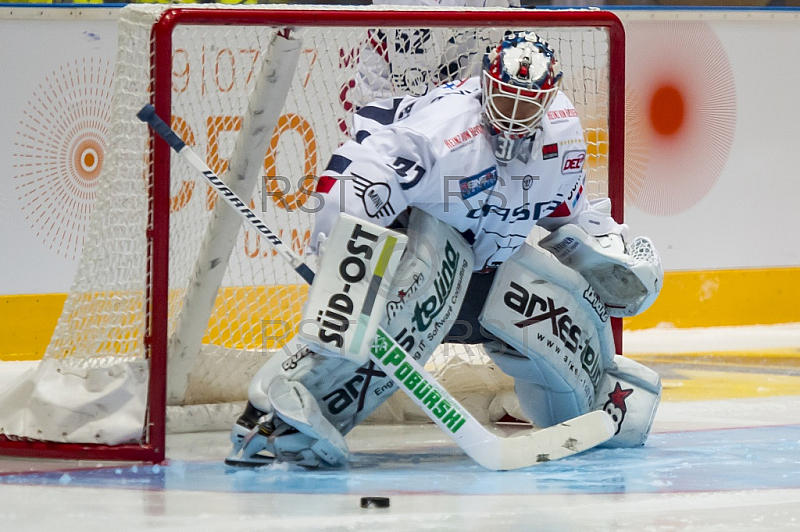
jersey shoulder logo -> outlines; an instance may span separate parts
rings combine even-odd
[[[579,173],[583,170],[583,166],[586,156],[586,150],[569,150],[564,153],[561,172],[563,174],[574,174]]]
[[[363,177],[353,173],[354,183],[353,181],[356,196],[361,199],[366,213],[371,218],[379,218],[387,216],[393,216],[395,211],[389,200],[391,196],[391,189],[388,184],[381,182],[373,182]]]
[[[523,190],[529,190],[533,185],[534,181],[538,181],[540,178],[539,176],[525,175],[522,180],[522,184]]]

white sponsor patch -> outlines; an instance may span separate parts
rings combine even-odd
[[[564,153],[562,161],[562,174],[570,174],[579,173],[582,171],[586,156],[585,150],[569,150]]]

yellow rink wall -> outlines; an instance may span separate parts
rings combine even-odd
[[[66,299],[66,294],[39,294],[35,295],[13,295],[0,297],[0,360],[27,360],[41,358],[52,334]]]
[[[680,328],[720,326],[735,326],[800,322],[800,268],[778,268],[772,269],[719,270],[715,271],[666,272],[663,290],[655,304],[646,312],[639,316],[625,320],[625,329],[629,330],[649,328],[665,324]],[[66,294],[42,294],[4,296],[0,297],[0,360],[27,360],[40,358],[45,350],[66,298]]]
[[[736,326],[800,322],[800,268],[755,269],[667,272],[661,295],[650,309],[641,315],[625,320],[625,329],[644,329],[667,323],[680,328],[717,326]]]

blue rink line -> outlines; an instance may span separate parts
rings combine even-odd
[[[445,447],[430,451],[361,452],[352,454],[352,464],[348,469],[312,471],[284,464],[253,469],[230,468],[221,463],[175,461],[166,466],[136,466],[60,472],[30,473],[0,477],[0,484],[55,485],[118,489],[317,494],[438,494],[472,495],[568,493],[582,494],[684,492],[800,488],[800,425],[680,432],[651,435],[646,446],[638,449],[595,449],[567,459],[507,472],[490,472],[475,464],[456,447]]]

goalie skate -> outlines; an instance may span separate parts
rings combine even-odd
[[[237,420],[232,429],[230,438],[232,445],[232,449],[225,461],[226,465],[237,467],[258,467],[271,464],[275,461],[274,455],[261,454],[269,448],[269,436],[275,431],[272,422],[273,415],[268,415],[258,410],[248,402],[244,412]]]
[[[224,461],[226,465],[234,467],[254,468],[270,465],[276,462],[289,462],[305,467],[320,467],[319,459],[309,447],[308,437],[304,435],[292,427],[279,421],[276,424],[274,414],[265,414],[248,403],[245,411],[232,428],[231,434],[232,450]]]
[[[291,463],[308,468],[344,466],[348,463],[347,447],[343,437],[322,415],[313,397],[301,384],[290,382],[280,376],[271,381],[269,395],[272,411],[265,413],[249,403],[231,431],[232,450],[224,463],[234,466],[257,467],[270,464],[275,461]]]

